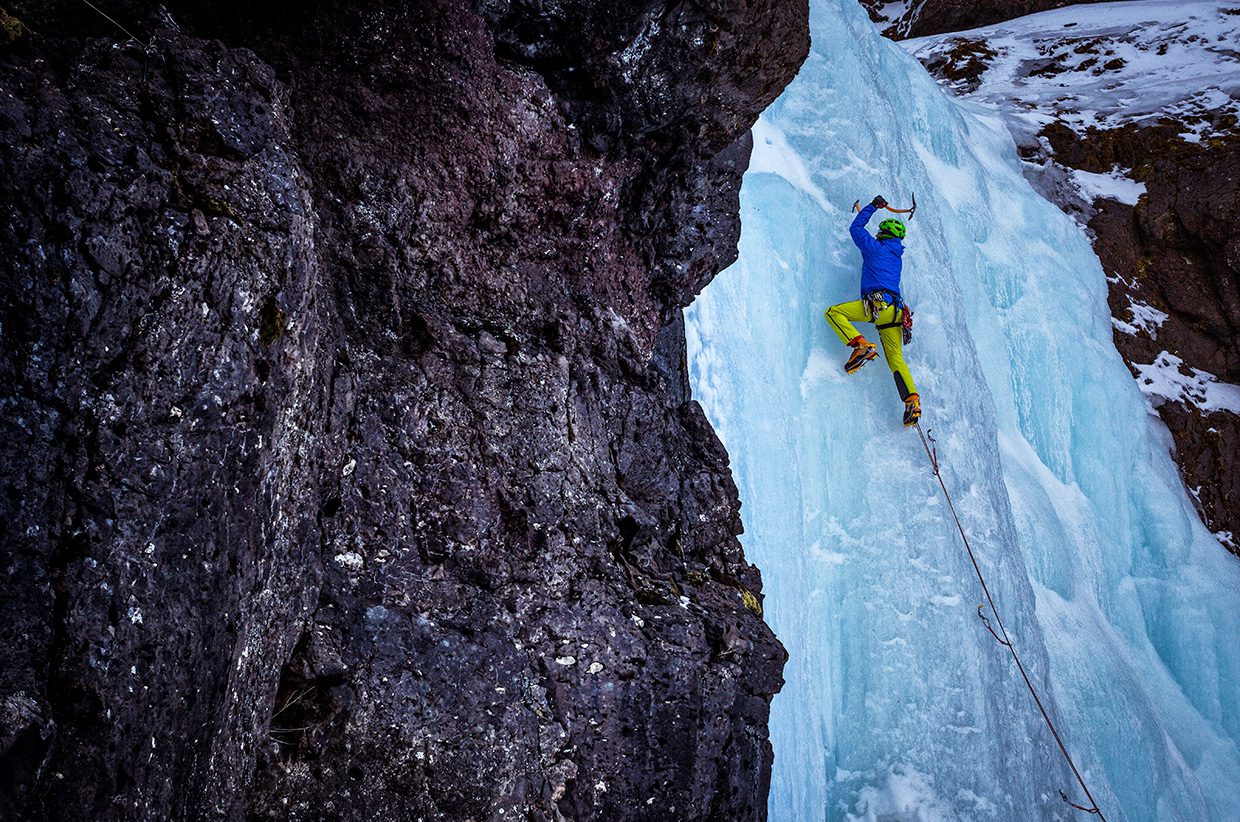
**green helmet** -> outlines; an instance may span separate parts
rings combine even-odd
[[[879,235],[886,234],[895,238],[904,239],[906,235],[906,229],[905,225],[901,220],[894,218],[890,218],[882,221],[879,225]]]

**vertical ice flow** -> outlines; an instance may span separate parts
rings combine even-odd
[[[981,594],[914,432],[901,428],[901,403],[881,359],[849,378],[841,368],[846,352],[822,319],[825,306],[857,295],[859,256],[846,234],[852,201],[880,194],[904,204],[915,191],[920,206],[906,240],[905,294],[916,309],[916,338],[907,353],[951,488],[1013,637],[1109,820],[1240,819],[1240,564],[1220,547],[1196,517],[1167,452],[1170,438],[1153,418],[1112,344],[1103,273],[1081,230],[1024,182],[1010,137],[995,119],[946,97],[913,59],[878,35],[854,0],[816,0],[810,16],[814,48],[800,75],[756,126],[753,164],[742,189],[743,230],[740,260],[716,279],[687,314],[693,386],[732,456],[746,523],[745,547],[765,575],[767,616],[792,654],[771,721],[776,760],[770,804],[772,820],[1084,819],[1061,802],[1057,790],[1083,801],[1007,656],[975,618]]]

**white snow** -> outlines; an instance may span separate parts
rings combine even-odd
[[[947,482],[1020,654],[1109,820],[1162,822],[1235,819],[1240,795],[1240,565],[1201,523],[1166,450],[1169,440],[1113,346],[1104,273],[1080,227],[1029,187],[1003,119],[948,97],[907,53],[881,37],[853,0],[817,0],[811,8],[812,51],[799,76],[760,120],[755,166],[743,184],[741,254],[686,313],[692,387],[729,450],[743,506],[745,552],[764,572],[765,615],[790,652],[784,689],[773,701],[771,726],[775,757],[769,808],[772,820],[1064,820],[1079,818],[1057,794],[1083,799],[1011,662],[975,616],[981,592],[915,432],[901,428],[901,403],[881,359],[853,376],[841,373],[847,352],[822,319],[827,305],[857,297],[860,257],[846,234],[854,199],[918,200],[905,255],[905,296],[917,310],[916,339],[906,350]],[[1168,4],[1150,0],[1151,15],[1169,16]],[[1064,10],[1084,20],[1113,11]],[[1205,380],[1207,402],[1221,389]]]
[[[1153,338],[1157,339],[1157,329],[1168,319],[1168,314],[1149,305],[1130,298],[1130,310],[1134,317],[1134,325],[1150,334]]]
[[[908,27],[916,17],[924,0],[889,0],[880,5],[877,10],[879,18],[883,21],[881,26],[884,30],[895,21],[900,21],[898,25],[898,33],[902,34],[907,31]],[[908,20],[904,19],[911,5],[914,6],[913,13]]]
[[[1219,381],[1215,375],[1185,365],[1181,358],[1163,350],[1152,364],[1134,364],[1133,368],[1138,372],[1137,384],[1149,399],[1152,406],[1156,407],[1167,401],[1179,402],[1205,412],[1226,411],[1240,415],[1240,386]]]
[[[1079,131],[1091,126],[1107,128],[1127,123],[1152,123],[1169,113],[1187,122],[1186,138],[1198,140],[1211,129],[1211,122],[1222,115],[1240,113],[1240,17],[1235,0],[1134,0],[1123,2],[1070,6],[964,32],[935,35],[901,42],[903,47],[923,60],[950,49],[959,39],[982,40],[999,55],[989,64],[980,87],[965,97],[1007,112],[1014,122],[1018,138],[1025,142],[1045,124],[1056,119]]]
[[[1136,205],[1140,196],[1146,193],[1146,183],[1135,181],[1126,176],[1120,168],[1114,167],[1111,173],[1105,174],[1088,172],[1078,169],[1069,169],[1071,178],[1088,201],[1099,198],[1108,198],[1129,205]]]
[[[1158,330],[1170,315],[1136,299],[1129,295],[1129,311],[1133,317],[1131,322],[1112,317],[1113,327],[1129,335],[1136,335],[1141,332],[1146,333],[1152,339],[1157,340]]]

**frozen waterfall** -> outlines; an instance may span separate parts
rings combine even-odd
[[[764,572],[767,617],[791,654],[771,722],[776,761],[769,809],[773,820],[1088,819],[1062,803],[1057,790],[1084,801],[1010,660],[975,616],[981,593],[915,432],[901,428],[902,404],[881,358],[851,378],[841,368],[847,353],[822,319],[827,305],[857,297],[860,256],[846,235],[851,204],[880,194],[903,206],[915,191],[920,206],[906,240],[904,289],[916,312],[915,340],[905,349],[950,487],[1010,632],[1109,821],[1240,819],[1240,567],[1198,520],[1167,451],[1171,443],[1113,347],[1103,271],[1079,228],[1023,180],[1011,138],[997,118],[947,97],[911,56],[879,35],[855,0],[813,0],[811,53],[800,75],[756,126],[754,159],[743,188],[740,260],[712,283],[687,314],[692,386],[728,448],[744,506],[746,552]]]

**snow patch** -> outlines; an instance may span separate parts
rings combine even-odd
[[[1114,317],[1111,319],[1114,327],[1124,333],[1135,336],[1140,332],[1145,332],[1151,339],[1156,340],[1158,330],[1168,318],[1168,314],[1148,304],[1139,301],[1129,296],[1129,310],[1133,318],[1131,322],[1124,321]]]
[[[1129,1],[1070,6],[970,30],[907,40],[898,44],[924,62],[953,49],[960,40],[983,41],[998,55],[987,64],[984,84],[963,97],[1005,111],[1020,142],[1028,144],[1045,123],[1057,119],[1080,133],[1091,127],[1106,129],[1129,123],[1153,123],[1168,115],[1185,124],[1184,138],[1199,142],[1225,114],[1240,114],[1240,20],[1234,0],[1133,0]]]
[[[914,769],[898,767],[891,772],[880,786],[866,786],[860,792],[855,811],[843,817],[850,822],[883,822],[896,819],[920,822],[944,822],[958,818],[933,790],[933,781],[929,776]]]
[[[1138,373],[1137,383],[1152,406],[1157,407],[1168,401],[1178,402],[1186,406],[1196,408],[1208,413],[1222,411],[1240,414],[1240,386],[1222,382],[1213,374],[1186,366],[1181,358],[1163,350],[1152,364],[1144,365],[1134,363],[1133,367]]]
[[[1127,177],[1119,167],[1115,166],[1110,173],[1094,173],[1076,169],[1069,169],[1070,177],[1085,197],[1090,201],[1101,198],[1114,200],[1127,205],[1135,206],[1141,196],[1147,192],[1145,182],[1139,182]]]
[[[1149,305],[1130,298],[1130,310],[1134,318],[1134,325],[1150,334],[1152,338],[1157,339],[1157,331],[1168,318],[1168,314]]]

